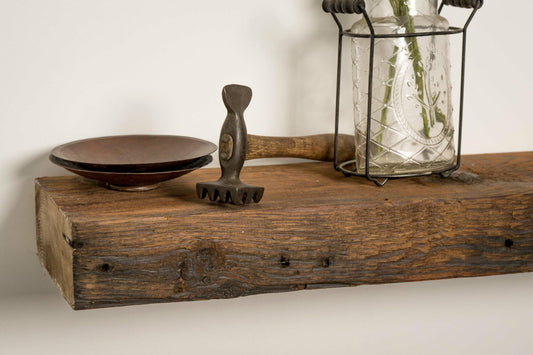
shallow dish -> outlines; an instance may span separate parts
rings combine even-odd
[[[50,160],[57,165],[70,169],[107,172],[142,173],[179,170],[191,163],[216,151],[217,145],[200,139],[190,137],[163,135],[129,135],[127,136],[115,136],[94,138],[76,141],[59,146],[53,149],[50,155]]]

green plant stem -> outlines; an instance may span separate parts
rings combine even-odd
[[[415,82],[417,93],[421,101],[424,101],[424,68],[422,63],[422,59],[418,43],[417,38],[413,37],[407,37],[406,40],[409,50],[409,58],[411,59],[415,78]],[[407,33],[414,33],[415,31],[414,19],[409,14],[409,8],[407,0],[389,0],[394,12],[395,16],[402,19],[405,19],[405,28]],[[428,113],[423,106],[421,112],[424,128],[424,133],[429,139],[430,135],[430,123],[428,117]],[[389,104],[391,97],[392,87],[387,86],[385,93],[384,102]],[[381,119],[381,123],[385,126],[387,117],[386,113],[382,112]],[[389,78],[392,80],[396,74],[395,68],[391,68],[394,70],[389,70]],[[396,62],[396,53],[392,60]],[[436,116],[442,118],[442,113]],[[397,51],[395,46],[395,48],[395,54]]]

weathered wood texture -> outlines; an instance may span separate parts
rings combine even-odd
[[[330,163],[316,163],[244,168],[243,181],[267,187],[262,203],[243,207],[211,203],[196,199],[194,182],[214,180],[218,177],[218,169],[201,170],[163,185],[160,189],[142,193],[124,193],[108,190],[74,176],[37,178],[37,241],[40,259],[72,307],[79,309],[161,302],[234,297],[254,294],[315,288],[464,277],[533,271],[533,153],[465,156],[462,169],[451,178],[429,177],[394,180],[381,189],[362,178],[347,178],[332,169]]]
[[[246,160],[279,157],[291,157],[308,159],[322,161],[334,161],[334,140],[335,136],[332,134],[327,134],[303,137],[275,137],[257,136],[248,134],[247,139],[247,147]],[[340,134],[338,137],[338,162],[346,161],[354,159],[355,144],[355,140],[353,136]]]

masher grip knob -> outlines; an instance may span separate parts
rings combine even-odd
[[[229,113],[233,113],[242,117],[246,109],[249,105],[251,101],[252,97],[252,89],[246,86],[238,85],[233,84],[225,86],[222,93],[223,101]]]
[[[325,12],[330,13],[357,14],[361,14],[365,8],[365,0],[323,0],[322,7]]]
[[[484,2],[483,0],[442,0],[443,4],[450,6],[456,7],[467,8],[471,8],[478,9],[482,7]]]

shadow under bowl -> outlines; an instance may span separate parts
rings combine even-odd
[[[106,187],[114,190],[130,192],[139,192],[152,190],[158,187],[160,183],[180,177],[204,166],[212,162],[213,159],[211,155],[207,155],[180,169],[174,170],[168,170],[156,172],[113,172],[90,170],[81,169],[70,167],[63,167],[73,173],[86,178],[104,183]]]

